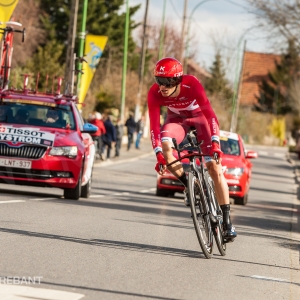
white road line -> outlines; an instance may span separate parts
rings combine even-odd
[[[57,290],[40,288],[35,288],[23,285],[12,285],[0,284],[0,299],[19,300],[33,299],[56,300],[78,300],[83,298],[85,296],[82,294]]]
[[[270,281],[285,282],[291,282],[285,279],[276,278],[270,277],[261,276],[257,275],[252,275],[254,276],[249,276],[252,278],[266,280]]]
[[[156,191],[156,188],[150,188],[149,191]]]
[[[266,151],[258,151],[258,154],[261,155],[268,155],[268,152]]]
[[[24,200],[9,200],[7,201],[0,201],[0,204],[10,203],[14,203],[27,202]]]
[[[146,193],[150,191],[149,189],[145,190],[141,190],[140,193]]]
[[[122,193],[113,193],[115,194],[110,194],[114,196],[120,196],[124,194]]]
[[[104,195],[90,195],[91,198],[97,198],[104,197]]]
[[[123,192],[122,195],[129,195],[131,194],[127,192]]]
[[[285,157],[285,154],[283,153],[274,153],[274,156],[277,157]]]
[[[37,201],[52,200],[56,200],[60,198],[58,197],[56,198],[32,198],[28,200]]]

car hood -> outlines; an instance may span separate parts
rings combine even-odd
[[[228,168],[240,168],[244,167],[244,162],[242,158],[238,156],[228,155],[223,155],[222,160],[222,166],[224,167],[226,166]]]
[[[38,127],[22,125],[8,125],[0,124],[0,142],[4,142],[15,146],[19,146],[25,144],[32,144],[44,146],[70,146],[77,145],[82,142],[80,142],[80,138],[77,132],[78,131],[74,131],[62,129],[56,129],[44,127]]]

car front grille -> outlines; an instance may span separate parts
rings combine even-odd
[[[36,146],[26,145],[19,147],[13,147],[3,143],[0,143],[0,156],[11,157],[25,158],[32,159],[38,159],[42,157],[46,151],[47,149],[46,147],[42,147]]]
[[[54,171],[42,170],[25,169],[19,168],[14,168],[0,167],[0,176],[7,177],[23,178],[32,179],[37,179],[44,180],[56,177],[56,173]]]

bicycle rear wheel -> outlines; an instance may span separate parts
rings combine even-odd
[[[222,224],[223,220],[222,211],[217,200],[214,188],[214,184],[211,177],[210,176],[206,170],[205,175],[205,180],[207,184],[208,190],[208,196],[210,200],[211,204],[211,208],[212,212],[211,212],[216,218],[218,222],[216,226],[213,227],[213,232],[217,246],[219,253],[223,256],[227,255],[226,254],[226,243],[224,243],[223,234]]]
[[[190,202],[190,206],[194,225],[198,240],[201,248],[206,258],[211,258],[213,251],[213,234],[210,221],[208,205],[204,193],[203,188],[198,178],[191,172],[189,172],[188,179],[188,195]]]

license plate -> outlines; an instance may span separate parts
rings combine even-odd
[[[0,158],[0,166],[2,166],[16,168],[31,169],[31,161],[22,160],[8,159],[4,159]]]

